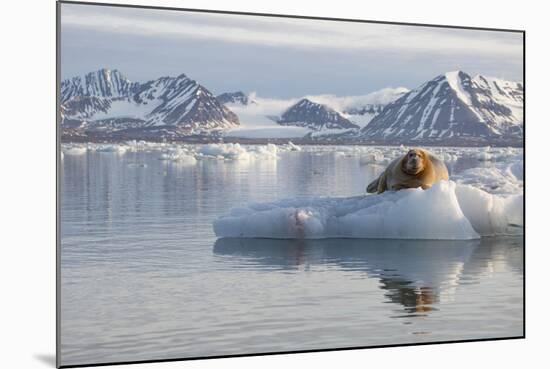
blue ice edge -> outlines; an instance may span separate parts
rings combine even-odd
[[[218,238],[317,239],[334,238],[414,239],[423,240],[471,240],[486,236],[517,234],[523,233],[523,194],[509,195],[494,195],[469,185],[456,184],[452,181],[441,181],[428,190],[410,189],[380,194],[340,198],[323,197],[286,199],[269,203],[256,203],[233,209],[227,214],[216,219],[213,224],[214,232]]]

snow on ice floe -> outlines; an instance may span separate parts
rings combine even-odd
[[[487,167],[477,167],[464,170],[451,176],[451,178],[456,180],[458,183],[472,186],[493,194],[513,194],[522,193],[523,189],[523,160],[517,160],[517,161],[498,163],[496,165]]]

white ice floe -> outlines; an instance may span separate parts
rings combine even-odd
[[[389,163],[390,159],[385,157],[383,153],[377,152],[372,152],[360,157],[359,161],[360,165],[378,164],[382,164]]]
[[[292,151],[302,151],[302,148],[294,144],[293,142],[289,141],[286,147],[287,150]]]
[[[497,194],[515,194],[522,193],[523,189],[523,161],[519,160],[510,163],[506,162],[498,163],[493,166],[487,167],[478,167],[467,169],[452,176],[458,183],[470,185],[490,193]]]
[[[97,152],[124,154],[129,148],[128,146],[119,144],[102,144],[94,147]]]
[[[522,159],[522,153],[516,148],[497,148],[485,147],[472,150],[473,149],[467,149],[462,152],[464,157],[470,156],[475,158],[480,161],[484,162],[488,162],[490,161],[495,162],[513,160]]]
[[[86,153],[87,151],[87,147],[77,146],[73,147],[67,147],[63,149],[62,153],[66,154],[67,155],[82,155]]]
[[[271,203],[255,204],[231,210],[230,214],[219,218],[214,223],[214,231],[218,237],[269,238],[306,238],[310,239],[329,238],[380,238],[403,239],[452,239],[463,240],[480,238],[480,234],[475,230],[488,231],[486,223],[474,224],[477,218],[469,219],[465,216],[455,192],[456,184],[451,181],[442,181],[428,190],[410,189],[378,195],[371,195],[347,198],[321,198],[289,199]],[[475,203],[475,197],[494,196],[482,193],[467,193],[462,196],[468,204]],[[501,212],[494,215],[501,216]]]
[[[161,154],[159,158],[161,160],[165,160],[177,163],[183,165],[194,165],[198,162],[192,152],[185,148],[173,148],[168,151]]]
[[[240,160],[263,159],[277,159],[277,154],[278,150],[277,146],[272,144],[262,145],[251,145],[247,146],[236,143],[229,143],[225,144],[211,144],[198,147],[195,154],[200,158],[210,158],[230,160]]]
[[[483,236],[490,236],[522,233],[523,223],[523,194],[504,196],[494,195],[469,185],[458,185],[456,189],[456,194],[462,210],[465,215],[478,233]]]
[[[172,161],[177,163],[181,165],[187,165],[191,166],[197,164],[197,159],[193,156],[185,153],[181,153],[181,154],[172,159]]]

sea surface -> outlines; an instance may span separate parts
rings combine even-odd
[[[59,179],[61,187],[61,278],[60,363],[65,365],[210,356],[519,336],[523,335],[523,237],[493,237],[472,241],[427,241],[344,239],[313,240],[217,239],[211,225],[216,218],[243,204],[306,196],[355,196],[364,193],[366,185],[380,173],[384,166],[363,163],[360,157],[326,149],[322,151],[278,152],[278,160],[199,160],[193,165],[161,159],[161,151],[113,152],[88,151],[78,155],[63,155]],[[473,159],[459,159],[449,164],[451,172],[492,164]]]

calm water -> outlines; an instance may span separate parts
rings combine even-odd
[[[322,153],[292,152],[280,153],[280,160],[241,162],[203,160],[193,167],[159,160],[160,153],[128,153],[122,154],[89,152],[79,156],[66,155],[62,163],[61,334],[61,365],[343,347],[480,338],[518,336],[523,334],[523,251],[521,238],[490,238],[479,241],[325,240],[271,240],[215,239],[211,221],[233,207],[252,201],[272,201],[287,197],[318,195],[327,196],[350,196],[363,193],[366,184],[380,172],[381,167],[360,165],[358,158]],[[456,167],[467,167],[474,164],[458,161]]]

